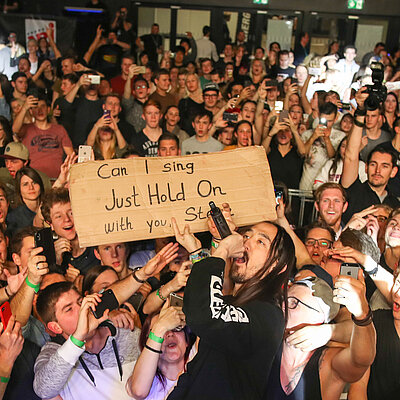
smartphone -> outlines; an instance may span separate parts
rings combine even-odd
[[[340,275],[347,276],[349,276],[355,279],[358,279],[359,264],[355,263],[342,263],[340,269]]]
[[[223,115],[223,120],[226,121],[233,122],[237,122],[238,120],[238,114],[234,113],[224,112]]]
[[[279,111],[279,112],[283,110],[283,101],[275,101],[275,111]]]
[[[308,73],[311,75],[318,77],[321,73],[321,68],[317,68],[309,67],[308,69]]]
[[[106,116],[104,117],[109,119],[111,118],[111,114],[110,110],[103,110],[103,115]]]
[[[177,307],[183,307],[183,297],[175,293],[171,293],[169,296],[170,302],[170,306]]]
[[[291,81],[292,84],[296,83],[297,84],[298,83],[298,79],[293,77],[292,76]]]
[[[221,210],[217,207],[213,201],[209,201],[210,210],[210,214],[222,239],[232,234],[223,215]]]
[[[287,110],[283,110],[279,115],[279,122],[285,122],[283,121],[289,117],[289,111]]]
[[[342,103],[342,110],[351,110],[351,104],[347,103]]]
[[[46,261],[50,270],[52,266],[56,266],[56,255],[54,246],[53,233],[51,228],[42,228],[34,234],[35,247],[42,247],[43,251],[39,254],[46,256]]]
[[[3,331],[5,330],[12,315],[11,309],[10,305],[8,301],[7,301],[0,306],[0,320],[3,325]]]
[[[90,80],[91,84],[100,84],[101,78],[99,75],[88,75],[88,79]]]
[[[90,161],[91,160],[92,152],[92,147],[88,145],[81,145],[79,146],[78,155],[78,163]]]
[[[320,117],[319,125],[321,125],[325,127],[327,127],[327,122],[326,118],[322,117],[321,119]]]
[[[108,289],[102,293],[101,300],[101,302],[97,305],[95,310],[94,311],[92,310],[93,314],[97,320],[98,319],[101,318],[106,310],[108,309],[110,311],[117,309],[119,305],[118,301],[115,295],[111,289]]]
[[[279,201],[277,200],[282,199],[283,199],[283,191],[279,190],[276,190],[275,188],[275,194],[276,204],[279,205]]]
[[[145,66],[141,66],[140,68],[139,66],[139,70],[138,73],[141,74],[145,74],[146,72],[146,68]]]

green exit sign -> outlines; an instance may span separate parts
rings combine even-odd
[[[363,9],[364,4],[364,0],[348,0],[348,9],[355,9],[359,10]]]
[[[268,4],[268,0],[253,0],[253,3],[256,4],[264,4],[264,5]]]

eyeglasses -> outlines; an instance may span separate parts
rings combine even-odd
[[[204,97],[216,97],[219,95],[215,94],[204,94]]]
[[[316,243],[318,243],[318,246],[323,248],[327,248],[328,249],[332,247],[333,242],[330,241],[325,239],[308,239],[305,241],[305,245],[308,246],[315,246]]]
[[[298,304],[300,303],[306,307],[320,313],[320,311],[310,306],[303,302],[299,299],[298,298],[293,296],[289,296],[288,299],[288,307],[289,309],[293,309],[297,308]]]
[[[148,87],[145,85],[141,85],[139,86],[135,86],[135,88],[136,90],[141,89],[145,89]]]

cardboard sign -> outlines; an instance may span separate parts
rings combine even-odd
[[[274,189],[265,151],[261,146],[235,150],[178,157],[120,159],[88,162],[74,165],[71,170],[70,181],[70,194],[75,224],[81,246],[87,246],[173,236],[173,232],[170,221],[173,216],[177,219],[178,225],[182,227],[189,223],[192,232],[207,231],[207,215],[210,200],[219,206],[225,202],[230,205],[235,223],[242,226],[276,218]]]

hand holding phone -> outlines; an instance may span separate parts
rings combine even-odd
[[[355,263],[342,263],[340,269],[340,275],[347,276],[349,276],[355,279],[358,279],[358,273],[360,268],[359,264]]]
[[[110,288],[102,293],[101,300],[97,305],[95,309],[96,310],[92,310],[93,314],[94,315],[96,319],[100,319],[103,315],[104,313],[107,309],[110,311],[117,309],[119,305],[118,301],[114,293]]]
[[[46,261],[49,267],[55,266],[56,262],[56,255],[54,246],[53,233],[51,228],[42,228],[34,234],[35,247],[42,247],[43,251],[39,254],[46,256]]]

